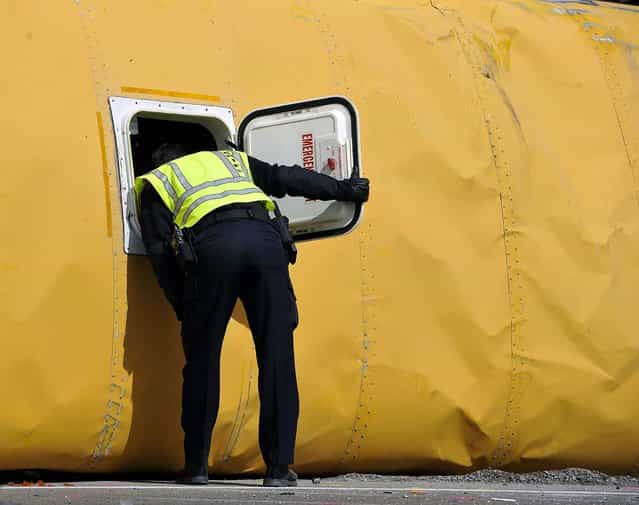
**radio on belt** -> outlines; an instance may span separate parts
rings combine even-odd
[[[345,178],[344,169],[344,161],[346,157],[346,144],[339,141],[337,135],[333,134],[329,134],[316,137],[316,147],[315,151],[316,161],[316,170],[320,173],[328,175],[337,179],[341,179]]]

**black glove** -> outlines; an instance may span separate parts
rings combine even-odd
[[[369,178],[364,178],[356,177],[354,172],[350,179],[346,181],[349,185],[349,196],[348,201],[359,203],[367,202],[369,198]]]

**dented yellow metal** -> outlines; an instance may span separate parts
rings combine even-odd
[[[115,147],[107,97],[117,95],[232,106],[237,119],[258,107],[336,94],[348,96],[360,109],[364,173],[372,180],[372,196],[360,226],[348,236],[302,244],[294,275],[301,316],[296,345],[301,407],[295,468],[303,472],[387,471],[461,471],[488,465],[521,469],[580,465],[612,471],[634,471],[639,460],[639,351],[637,298],[639,271],[639,9],[603,3],[524,0],[325,0],[293,0],[229,2],[184,0],[26,2],[2,1],[4,74],[0,82],[3,182],[0,194],[3,237],[0,249],[0,320],[3,336],[0,357],[0,469],[41,468],[92,472],[131,470],[177,470],[182,463],[179,405],[182,359],[178,326],[155,281],[146,258],[124,255]],[[210,458],[211,471],[227,474],[262,469],[257,442],[257,373],[251,338],[238,307],[223,348],[222,401]]]

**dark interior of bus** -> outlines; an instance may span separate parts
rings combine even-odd
[[[135,131],[130,137],[134,171],[135,176],[141,175],[153,169],[151,158],[152,151],[158,146],[165,142],[176,142],[185,144],[192,150],[217,150],[217,143],[212,133],[204,126],[200,124],[176,120],[138,116]]]

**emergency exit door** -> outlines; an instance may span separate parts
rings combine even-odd
[[[352,103],[343,97],[329,97],[255,110],[241,122],[238,134],[239,148],[252,156],[267,162],[285,165],[299,165],[306,169],[338,179],[348,179],[351,175],[360,176],[361,171],[357,112]],[[290,230],[296,240],[305,240],[343,234],[356,227],[362,213],[362,205],[349,202],[323,201],[287,196],[281,199],[276,199],[282,211],[290,220]]]

